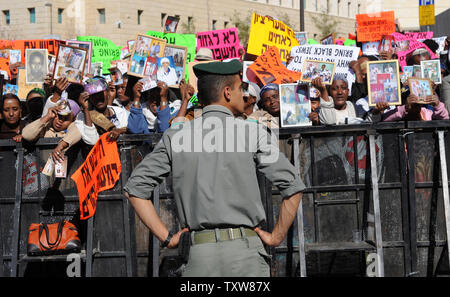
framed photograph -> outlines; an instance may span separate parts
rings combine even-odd
[[[331,85],[334,76],[336,65],[334,62],[319,61],[311,60],[305,60],[302,71],[302,77],[301,81],[310,82],[315,78],[320,77],[323,83],[327,85]]]
[[[247,71],[250,65],[254,63],[254,61],[243,61],[243,74],[242,81],[245,82],[249,83],[250,81],[247,75]]]
[[[117,68],[111,68],[109,69],[110,73],[110,78],[111,80],[116,86],[119,85],[123,84],[123,76],[121,71]]]
[[[422,70],[421,66],[417,65],[413,65],[413,77],[418,78],[422,78]]]
[[[310,92],[308,84],[297,84],[280,84],[279,87],[280,101],[280,105],[281,127],[290,127],[311,126],[312,122],[309,120],[308,116],[311,111],[310,97]]]
[[[10,50],[9,61],[10,59],[10,64],[14,64],[20,62],[21,62],[21,50]]]
[[[151,79],[151,77],[146,76],[138,81],[138,82],[142,82],[143,84],[142,92],[144,92],[153,88],[157,87],[157,83],[156,81]]]
[[[377,42],[366,42],[362,43],[362,51],[364,55],[377,55],[380,53],[378,52],[380,41],[375,41]]]
[[[128,49],[131,53],[133,51],[134,47],[135,40],[128,40],[127,43]]]
[[[165,23],[164,28],[164,33],[176,33],[177,28],[180,18],[178,17],[172,16],[168,16]]]
[[[48,71],[49,73],[53,73],[56,62],[56,56],[54,55],[48,54]]]
[[[408,81],[409,89],[411,93],[412,94],[416,95],[419,99],[419,103],[425,103],[424,101],[427,96],[429,96],[433,95],[432,85],[430,79],[414,78],[409,78]]]
[[[307,33],[308,32],[294,32],[296,38],[299,43],[299,45],[306,45],[308,44]]]
[[[83,70],[87,73],[91,73],[91,68],[92,48],[92,42],[79,41],[75,40],[68,40],[67,39],[66,44],[71,46],[83,48],[88,50],[87,58],[86,61],[85,70]]]
[[[172,57],[174,62],[176,72],[178,77],[177,84],[177,86],[180,82],[185,76],[186,70],[187,48],[188,47],[174,45],[166,44],[164,51],[164,57]]]
[[[378,52],[387,51],[388,51],[392,48],[394,48],[395,41],[394,37],[389,35],[384,35],[382,39],[380,43],[379,42]]]
[[[43,83],[48,72],[48,53],[47,49],[26,49],[26,74],[26,84],[39,83]]]
[[[135,41],[134,46],[130,60],[129,68],[127,72],[131,75],[139,77],[145,77],[144,73],[150,71],[152,64],[156,62],[156,57],[163,57],[164,53],[164,49],[166,42],[164,39],[161,39],[150,36],[138,34]],[[150,61],[146,61],[150,58],[155,58]]]
[[[103,72],[103,63],[101,62],[94,62],[96,63],[92,63],[91,71],[90,73],[94,76],[102,76]]]
[[[327,36],[320,40],[320,44],[325,45],[331,45],[335,44],[335,35],[336,34],[332,33],[331,34]]]
[[[440,60],[438,59],[436,60],[431,60],[421,61],[421,78],[427,79],[427,78],[436,83],[437,84],[441,84],[442,82],[441,73]]]
[[[18,85],[6,84],[3,92],[3,96],[4,95],[8,93],[11,93],[17,96],[18,92]]]
[[[168,86],[173,86],[177,85],[178,77],[175,68],[175,66],[172,55],[167,57],[157,58],[157,80],[165,82]]]
[[[386,60],[382,61],[378,61],[368,62],[368,69],[367,73],[368,77],[368,86],[369,106],[375,106],[379,102],[386,102],[390,105],[401,105],[401,97],[400,80],[398,60]]]
[[[56,57],[56,62],[54,71],[53,75],[53,79],[57,79],[61,77],[66,77],[69,82],[82,84],[83,80],[84,73],[88,51],[83,48],[60,44],[58,48],[58,53]]]
[[[414,75],[414,67],[412,66],[404,66],[403,69],[403,73],[401,75],[401,82],[403,83],[407,83],[409,78],[412,78]]]

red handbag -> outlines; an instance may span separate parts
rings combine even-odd
[[[81,242],[78,235],[78,231],[74,224],[73,224],[65,220],[60,222],[51,224],[41,223],[34,223],[29,226],[27,253],[29,256],[50,255],[65,254],[75,252],[80,252],[81,248]]]

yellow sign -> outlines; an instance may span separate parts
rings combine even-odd
[[[435,6],[433,5],[426,5],[422,6],[419,6],[419,20],[420,26],[436,25],[435,24]]]
[[[281,21],[275,20],[268,16],[264,16],[254,13],[253,12],[247,53],[254,55],[259,56],[275,45],[279,50],[282,61],[286,61],[292,47],[300,45],[296,38],[293,30]]]

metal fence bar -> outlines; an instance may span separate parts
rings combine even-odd
[[[18,277],[18,263],[20,251],[20,232],[21,212],[22,190],[22,176],[24,156],[24,149],[20,143],[16,146],[17,158],[17,167],[15,191],[15,201],[13,219],[13,231],[12,250],[11,273],[11,277]]]
[[[306,265],[305,244],[304,232],[303,217],[304,219],[303,212],[303,198],[300,202],[297,213],[297,226],[299,251],[300,277],[307,277]],[[300,139],[296,138],[294,142],[293,150],[294,164],[300,176],[299,145]]]
[[[152,276],[154,277],[158,277],[159,275],[159,252],[160,250],[159,241],[157,237],[153,235],[149,235],[152,236]],[[159,198],[160,190],[160,185],[156,186],[153,192],[153,203],[157,213],[159,216],[160,200],[160,196]],[[152,234],[151,231],[150,234]]]
[[[447,245],[447,251],[449,258],[449,266],[450,264],[450,239],[449,241],[450,235],[450,211],[449,190],[447,170],[446,155],[445,148],[444,135],[444,131],[440,130],[439,132],[438,130],[439,148],[440,162],[441,170],[441,174],[443,194],[444,206],[445,223],[446,227]]]
[[[411,260],[411,274],[408,276],[412,276],[418,273],[417,268],[417,237],[416,214],[416,206],[415,183],[415,173],[414,140],[414,132],[412,131],[406,135],[407,146],[408,164],[408,174],[407,172],[408,180],[408,186],[409,208],[409,215],[410,223],[409,221],[410,238]]]
[[[376,158],[375,137],[375,131],[368,131],[369,137],[370,162],[371,166],[372,191],[373,195],[373,199],[375,222],[376,244],[377,254],[378,262],[377,260],[378,270],[378,277],[384,277],[384,265],[383,244],[382,240],[381,217],[379,201],[378,181],[377,166]]]

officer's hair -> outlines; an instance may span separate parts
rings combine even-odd
[[[234,75],[221,75],[209,74],[207,75],[201,76],[198,80],[197,84],[198,88],[198,99],[200,103],[204,106],[209,105],[215,102],[219,101],[220,97],[221,97],[221,93],[226,86],[231,87],[233,90],[233,85],[235,81]]]

